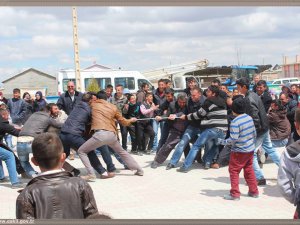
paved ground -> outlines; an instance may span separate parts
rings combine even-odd
[[[92,187],[99,209],[108,213],[115,219],[291,219],[294,211],[294,206],[285,200],[280,194],[276,186],[277,168],[275,164],[267,161],[263,169],[265,176],[268,180],[266,186],[259,187],[260,196],[257,200],[246,196],[247,192],[247,187],[243,178],[240,178],[240,187],[242,194],[240,201],[229,201],[223,200],[222,196],[227,193],[230,187],[230,183],[228,175],[228,167],[217,169],[204,170],[199,164],[194,164],[192,170],[186,174],[176,172],[176,169],[169,170],[165,170],[165,166],[168,161],[162,166],[155,169],[150,168],[150,163],[155,156],[149,155],[140,156],[132,155],[144,169],[145,173],[144,177],[134,176],[132,171],[123,170],[121,165],[114,159],[117,168],[121,168],[121,172],[111,179],[99,179],[95,182],[89,183]],[[9,183],[4,184],[0,184],[1,199],[0,208],[0,219],[6,218],[9,219],[15,218],[15,200],[18,194],[15,190],[11,189]],[[69,162],[81,169],[82,173],[86,173],[84,167],[78,158]]]
[[[132,171],[126,170],[113,158],[117,168],[121,170],[113,179],[99,179],[95,182],[90,183],[94,193],[99,209],[108,213],[115,219],[291,219],[294,211],[294,206],[282,198],[276,186],[277,166],[273,163],[267,161],[263,169],[268,185],[259,187],[260,196],[257,200],[246,196],[248,190],[244,178],[240,178],[240,187],[242,194],[240,201],[229,201],[223,200],[222,196],[228,192],[230,185],[228,167],[217,169],[204,170],[198,163],[194,164],[193,168],[190,172],[185,174],[176,172],[176,169],[169,170],[165,170],[165,166],[168,161],[162,166],[155,169],[150,168],[150,163],[155,156],[149,155],[140,156],[132,155],[144,169],[145,173],[144,177],[134,176]],[[15,201],[18,194],[16,190],[11,189],[9,183],[0,184],[1,195],[0,212],[0,219],[11,219],[15,218]],[[80,160],[78,158],[69,162],[80,169],[84,175],[85,170]]]

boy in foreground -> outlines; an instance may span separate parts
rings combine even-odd
[[[79,177],[75,177],[70,173],[62,170],[62,166],[65,160],[66,155],[63,151],[63,147],[58,135],[51,133],[44,133],[36,136],[32,144],[32,154],[33,152],[32,162],[41,169],[41,174],[31,180],[17,198],[16,205],[16,219],[81,219],[93,216],[99,214],[93,192],[88,183]],[[103,218],[110,218],[104,215],[103,215]]]
[[[230,195],[224,195],[224,199],[229,200],[239,200],[241,194],[239,190],[239,174],[243,168],[244,170],[244,176],[248,186],[249,187],[248,196],[256,198],[259,196],[256,179],[253,168],[253,156],[255,148],[255,144],[256,132],[253,120],[249,115],[245,114],[245,102],[244,98],[240,97],[233,101],[232,107],[233,115],[237,117],[231,122],[230,127],[230,137],[225,140],[219,139],[219,143],[225,145],[229,144],[232,145],[231,154],[230,152],[229,170],[231,186]]]

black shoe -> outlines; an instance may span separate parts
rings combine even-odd
[[[170,170],[171,169],[176,167],[170,163],[168,163],[166,167],[166,170]]]
[[[257,180],[257,185],[260,186],[266,185],[266,179],[262,178],[264,179]]]
[[[156,169],[158,167],[159,163],[155,161],[154,160],[151,164],[151,168]]]
[[[206,162],[204,166],[205,171],[206,170],[210,169],[211,164],[207,162]]]
[[[139,151],[133,150],[129,153],[137,155],[139,153],[137,152]]]
[[[188,169],[185,168],[181,166],[181,167],[177,169],[177,172],[186,173],[188,172]]]
[[[74,177],[78,177],[80,174],[80,170],[76,169],[73,169],[72,172]]]

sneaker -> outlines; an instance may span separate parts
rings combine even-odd
[[[24,173],[21,174],[21,178],[24,179],[32,179],[32,177],[27,175],[25,171]]]
[[[170,170],[171,169],[176,167],[173,165],[174,164],[168,163],[166,167],[166,170]]]
[[[215,169],[219,169],[220,167],[218,163],[213,163],[212,165],[211,163],[211,168]]]
[[[151,168],[156,169],[159,165],[159,163],[155,161],[154,160],[151,164]]]
[[[8,181],[10,180],[6,177],[3,177],[5,178],[0,179],[0,183],[10,182]]]
[[[226,195],[225,195],[222,197],[226,200],[231,200],[236,201],[240,200],[240,197],[235,197],[230,194]]]
[[[14,189],[22,189],[26,187],[26,184],[19,182],[17,183],[15,183],[11,185],[11,188]]]
[[[101,180],[102,179],[106,179],[111,178],[115,176],[115,173],[113,172],[108,172],[106,171],[100,175]]]
[[[248,195],[249,197],[258,198],[259,196],[259,194],[253,194],[249,192],[248,191]]]
[[[129,153],[137,155],[138,153],[138,151],[132,151]]]
[[[206,170],[210,169],[211,165],[210,163],[206,162],[204,166],[205,171]]]
[[[142,170],[137,170],[134,175],[143,176],[144,175],[144,171]]]
[[[188,171],[188,169],[187,169],[182,166],[181,167],[177,169],[177,172],[187,173]]]
[[[72,172],[74,177],[78,177],[80,174],[80,170],[79,170],[75,168],[72,170]]]
[[[81,176],[80,175],[81,178],[87,181],[95,181],[97,177],[95,176],[97,175],[91,174],[87,174],[89,175]]]
[[[261,179],[257,180],[257,185],[260,186],[266,185],[266,179],[262,178],[264,179]]]

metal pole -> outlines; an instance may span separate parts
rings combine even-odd
[[[73,21],[73,37],[74,51],[75,69],[76,88],[80,93],[81,90],[81,82],[80,69],[79,52],[78,35],[77,16],[77,12],[76,7],[73,7],[72,11]]]

